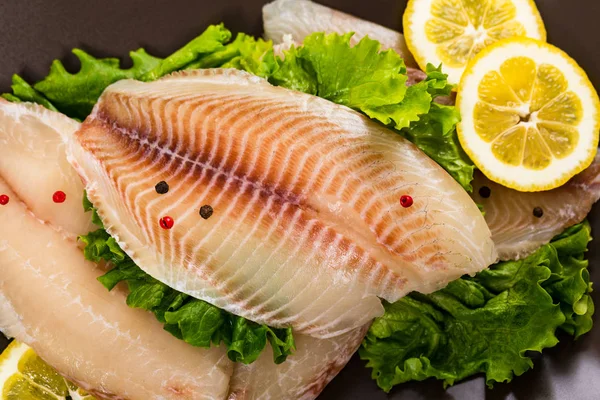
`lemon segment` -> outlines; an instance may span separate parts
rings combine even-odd
[[[450,75],[448,81],[457,85],[466,65],[473,57],[486,47],[498,41],[511,37],[526,36],[546,41],[546,30],[533,0],[409,0],[403,19],[404,32],[408,47],[421,69],[425,70],[428,63],[436,65],[443,64],[444,72]]]
[[[47,364],[27,345],[13,341],[0,356],[0,392],[2,400],[64,400],[68,398],[75,400],[94,400],[95,398],[66,380]]]
[[[490,179],[506,186],[523,191],[535,191],[548,190],[559,186],[591,164],[597,150],[600,125],[600,101],[596,92],[583,70],[566,54],[555,47],[540,41],[521,37],[508,39],[498,42],[482,51],[468,64],[458,89],[457,106],[461,113],[462,121],[457,127],[461,145],[477,166]]]

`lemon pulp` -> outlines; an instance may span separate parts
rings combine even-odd
[[[544,42],[524,37],[515,37],[500,41],[483,50],[468,63],[459,85],[456,103],[463,119],[457,126],[458,136],[463,148],[482,172],[490,179],[505,186],[522,191],[535,191],[550,190],[561,185],[590,165],[596,155],[600,128],[600,98],[585,73],[577,63],[561,50]]]
[[[426,22],[425,32],[429,41],[437,45],[437,55],[445,66],[454,67],[464,66],[472,56],[478,53],[484,48],[499,40],[514,36],[525,36],[527,32],[524,26],[515,19],[517,15],[517,9],[511,0],[484,1],[480,0],[433,0],[431,7],[431,18]]]
[[[498,71],[490,71],[482,79],[478,88],[479,100],[475,106],[474,112],[475,130],[481,139],[491,144],[493,153],[497,159],[509,165],[516,166],[520,165],[533,170],[542,170],[552,163],[553,158],[561,159],[570,155],[578,145],[579,135],[577,128],[582,118],[582,105],[578,95],[568,89],[568,83],[563,73],[554,66],[547,64],[537,65],[530,57],[518,56],[505,60]]]
[[[31,349],[22,343],[12,342],[0,357],[0,371],[5,378],[1,385],[2,400],[62,400],[66,399],[79,400],[94,400],[95,398],[65,379],[46,363]]]

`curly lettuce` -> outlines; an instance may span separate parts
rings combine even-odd
[[[499,263],[471,278],[467,277],[450,283],[446,288],[428,295],[414,293],[393,304],[385,303],[385,314],[375,320],[359,351],[360,356],[372,370],[372,376],[383,390],[388,391],[395,385],[413,380],[421,381],[430,378],[442,379],[447,386],[478,373],[484,373],[489,387],[498,382],[507,382],[534,366],[529,352],[540,352],[559,343],[555,333],[559,329],[577,338],[591,330],[594,305],[590,295],[592,288],[584,254],[591,239],[590,225],[585,222],[569,229],[526,259]]]

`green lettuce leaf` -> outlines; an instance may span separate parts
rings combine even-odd
[[[171,55],[157,63],[152,69],[139,76],[133,77],[145,81],[152,81],[168,74],[185,68],[190,64],[207,55],[223,49],[225,44],[231,39],[231,32],[225,28],[223,24],[210,26],[199,36]]]
[[[107,86],[119,80],[138,77],[156,66],[161,60],[148,54],[142,49],[131,52],[130,56],[134,65],[128,69],[122,69],[118,58],[110,58],[98,59],[79,49],[74,49],[73,53],[79,59],[81,66],[77,73],[72,74],[67,71],[61,61],[56,60],[52,63],[49,75],[34,85],[35,89],[44,95],[59,110],[68,116],[82,120],[89,114],[101,94]]]
[[[11,88],[13,92],[12,94],[7,93],[2,95],[3,98],[13,102],[31,102],[40,104],[49,109],[55,111],[57,111],[56,107],[41,93],[34,88],[22,78],[15,73],[12,78],[12,84]]]
[[[468,192],[472,192],[472,183],[475,166],[460,145],[455,127],[460,120],[460,116],[455,107],[440,105],[433,102],[428,113],[420,116],[420,120],[411,124],[408,128],[403,129],[401,133],[441,166]]]
[[[257,39],[251,36],[241,33],[239,33],[234,41],[228,44],[218,51],[212,54],[186,66],[186,69],[211,68],[217,67],[224,68],[234,68],[244,70],[260,77],[267,78],[271,76],[277,69],[278,65],[273,52],[273,46],[271,41],[265,41],[259,38]]]
[[[275,72],[271,80],[278,85],[294,89],[304,88],[304,92],[312,94],[363,112],[371,117],[388,124],[396,117],[394,113],[405,98],[407,77],[404,62],[398,54],[391,50],[380,52],[380,43],[365,36],[355,47],[350,45],[351,32],[346,35],[315,33],[305,38],[302,46],[297,49],[293,48],[286,52],[279,71]],[[410,116],[404,115],[396,122],[396,126],[409,119],[418,120],[418,114],[414,113]],[[427,96],[421,109],[427,111],[432,97]],[[404,114],[410,114],[409,109],[405,107]]]
[[[57,110],[73,118],[83,120],[90,113],[102,92],[111,84],[122,79],[137,79],[147,81],[156,79],[174,71],[183,69],[189,64],[193,63],[206,56],[224,48],[224,44],[230,40],[231,34],[222,24],[208,27],[203,33],[165,59],[161,59],[150,55],[142,48],[129,53],[134,66],[127,69],[121,68],[118,58],[95,58],[81,49],[74,49],[73,52],[80,62],[80,70],[74,74],[67,72],[61,61],[56,60],[52,63],[49,74],[42,80],[32,87],[16,74],[13,78],[13,93],[2,96],[12,101],[29,101],[41,104],[52,110]]]
[[[585,222],[571,228],[524,260],[499,263],[471,278],[463,278],[451,283],[445,288],[430,295],[412,294],[393,304],[385,303],[386,314],[374,321],[360,350],[361,358],[368,361],[367,366],[373,369],[372,376],[381,388],[388,391],[395,385],[412,380],[441,379],[447,386],[478,373],[484,373],[489,387],[496,382],[506,382],[532,368],[533,364],[528,352],[539,352],[558,343],[555,333],[559,328],[576,337],[590,331],[594,309],[590,296],[591,286],[584,253],[591,238],[590,224]]]
[[[147,310],[155,314],[156,318],[163,324],[165,329],[176,337],[194,346],[206,348],[223,343],[227,348],[228,357],[233,361],[249,364],[255,361],[266,347],[268,341],[272,347],[274,363],[280,364],[295,350],[292,328],[271,328],[229,313],[204,301],[192,297],[178,291],[153,278],[138,267],[119,246],[105,229],[101,228],[79,238],[84,245],[85,258],[94,262],[107,261],[114,267],[97,280],[109,290],[113,290],[119,283],[125,282],[130,290],[126,301],[128,306]],[[83,204],[85,210],[93,212],[100,227],[101,223],[91,202],[84,196]]]

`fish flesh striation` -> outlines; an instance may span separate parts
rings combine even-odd
[[[565,229],[584,220],[591,210],[594,203],[600,199],[600,153],[588,168],[573,178],[564,185],[551,191],[537,192],[520,192],[493,182],[487,178],[479,171],[475,174],[473,199],[483,205],[486,221],[492,233],[492,237],[501,260],[521,259],[527,256],[559,234]]]
[[[360,345],[370,325],[369,324],[331,339],[318,339],[304,335],[295,335],[296,351],[285,363],[277,365],[272,362],[272,352],[270,348],[262,354],[258,360],[250,365],[236,364],[230,385],[230,391],[228,400],[308,400],[315,399],[329,382],[335,377],[347,363]]]
[[[65,146],[62,135],[71,135],[80,127],[79,123],[61,114],[46,109],[42,106],[30,103],[12,103],[0,98],[0,145],[2,149],[0,160],[0,175],[19,197],[34,200],[28,203],[32,213],[54,228],[59,229],[72,240],[78,235],[85,234],[94,229],[89,216],[85,214],[81,204],[83,193],[83,184],[66,159]],[[53,194],[59,190],[66,194],[65,202],[59,205],[52,201]]]
[[[263,6],[263,17],[265,37],[271,40],[277,45],[286,41],[285,36],[290,34],[292,39],[298,42],[302,42],[304,38],[314,32],[320,32],[344,34],[350,32],[355,33],[351,40],[351,44],[357,44],[365,35],[380,42],[382,46],[382,50],[393,49],[404,58],[405,64],[410,67],[418,67],[413,57],[406,46],[405,40],[402,34],[382,26],[307,0],[277,0]]]
[[[465,274],[475,274],[497,259],[486,223],[468,194],[442,169],[408,141],[354,111],[313,96],[273,86],[266,81],[241,71],[216,69],[179,73],[148,84],[125,79],[108,88],[69,146],[69,159],[83,178],[90,197],[109,232],[140,267],[169,286],[254,321],[276,327],[291,326],[298,332],[320,338],[337,336],[367,323],[384,311],[379,298],[394,301],[411,291],[430,292]],[[160,180],[170,184],[169,193],[160,195],[154,189]],[[158,222],[166,215],[174,219],[173,229],[164,229]],[[412,196],[415,205],[404,209],[399,200],[402,195]],[[204,220],[198,210],[210,204],[215,214]]]

